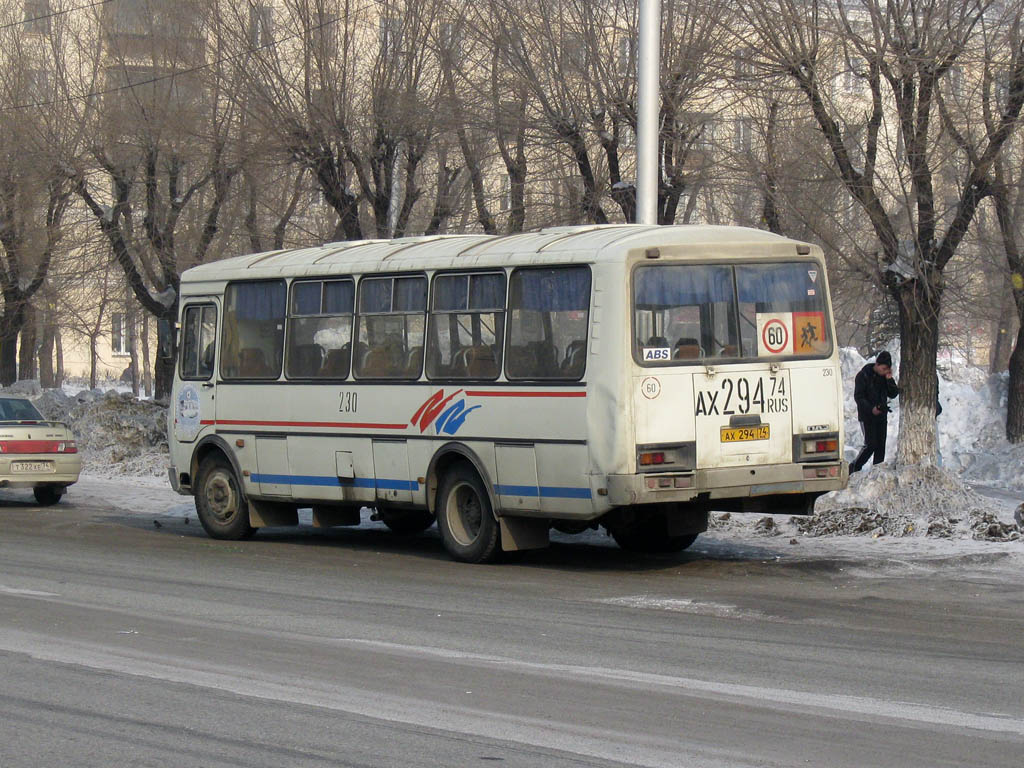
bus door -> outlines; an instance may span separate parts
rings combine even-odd
[[[698,468],[790,463],[792,459],[792,421],[789,371],[777,365],[736,369],[724,366],[712,372],[695,373],[693,379],[697,441],[697,460]]]
[[[193,442],[206,427],[216,422],[216,377],[219,301],[213,297],[198,298],[190,298],[183,308],[180,343],[181,349],[179,374],[180,382],[175,398],[175,409],[173,426],[175,439],[182,442]]]

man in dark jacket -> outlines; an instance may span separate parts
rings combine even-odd
[[[868,460],[874,455],[874,464],[884,463],[887,432],[887,415],[890,410],[887,400],[898,396],[899,390],[891,369],[892,362],[890,352],[882,351],[877,356],[875,362],[866,364],[856,376],[854,395],[864,436],[864,446],[851,467],[851,473],[861,470]]]

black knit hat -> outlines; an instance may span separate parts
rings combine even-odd
[[[877,354],[875,364],[885,365],[891,367],[892,365],[892,359],[890,353],[884,350]]]

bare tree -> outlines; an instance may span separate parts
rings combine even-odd
[[[984,18],[997,12],[993,2],[964,3],[952,0],[899,1],[863,0],[857,6],[809,0],[758,0],[745,7],[746,29],[740,38],[763,57],[760,63],[768,73],[785,75],[804,96],[832,156],[833,168],[854,200],[864,209],[879,244],[876,271],[898,304],[902,347],[900,378],[903,385],[899,461],[908,462],[930,461],[935,454],[936,358],[945,269],[963,241],[981,200],[992,192],[992,168],[1018,121],[1024,99],[1024,53],[1015,37],[1006,108],[991,126],[976,126],[956,144],[963,175],[957,182],[957,202],[946,211],[936,205],[937,170],[949,163],[950,144],[939,115],[939,92],[953,76],[962,57],[983,47],[979,30]],[[845,103],[832,97],[831,85],[841,63],[856,62],[869,89],[866,101]],[[859,121],[866,110],[865,130],[855,155],[842,127]],[[1019,14],[1003,21],[1019,27]]]
[[[170,327],[177,315],[180,271],[204,261],[220,228],[220,217],[240,167],[235,141],[238,122],[232,69],[226,65],[216,27],[205,25],[204,3],[154,1],[113,5],[103,18],[103,108],[86,120],[93,140],[75,175],[75,190],[95,219],[139,304],[156,318],[162,347],[174,351]],[[173,356],[162,356],[156,362],[155,397],[168,397],[173,375]]]

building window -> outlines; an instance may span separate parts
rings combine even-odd
[[[51,27],[51,21],[52,15],[49,0],[25,0],[24,7],[24,20],[27,32],[34,34],[49,34]]]
[[[256,48],[271,45],[273,38],[273,8],[265,5],[254,5],[249,8],[249,41],[251,47]]]
[[[112,353],[115,355],[126,355],[130,354],[129,341],[129,329],[126,313],[119,313],[112,313],[112,324],[111,341]]]
[[[745,116],[735,118],[735,126],[734,147],[737,152],[750,152],[752,145],[752,122],[750,118]]]

